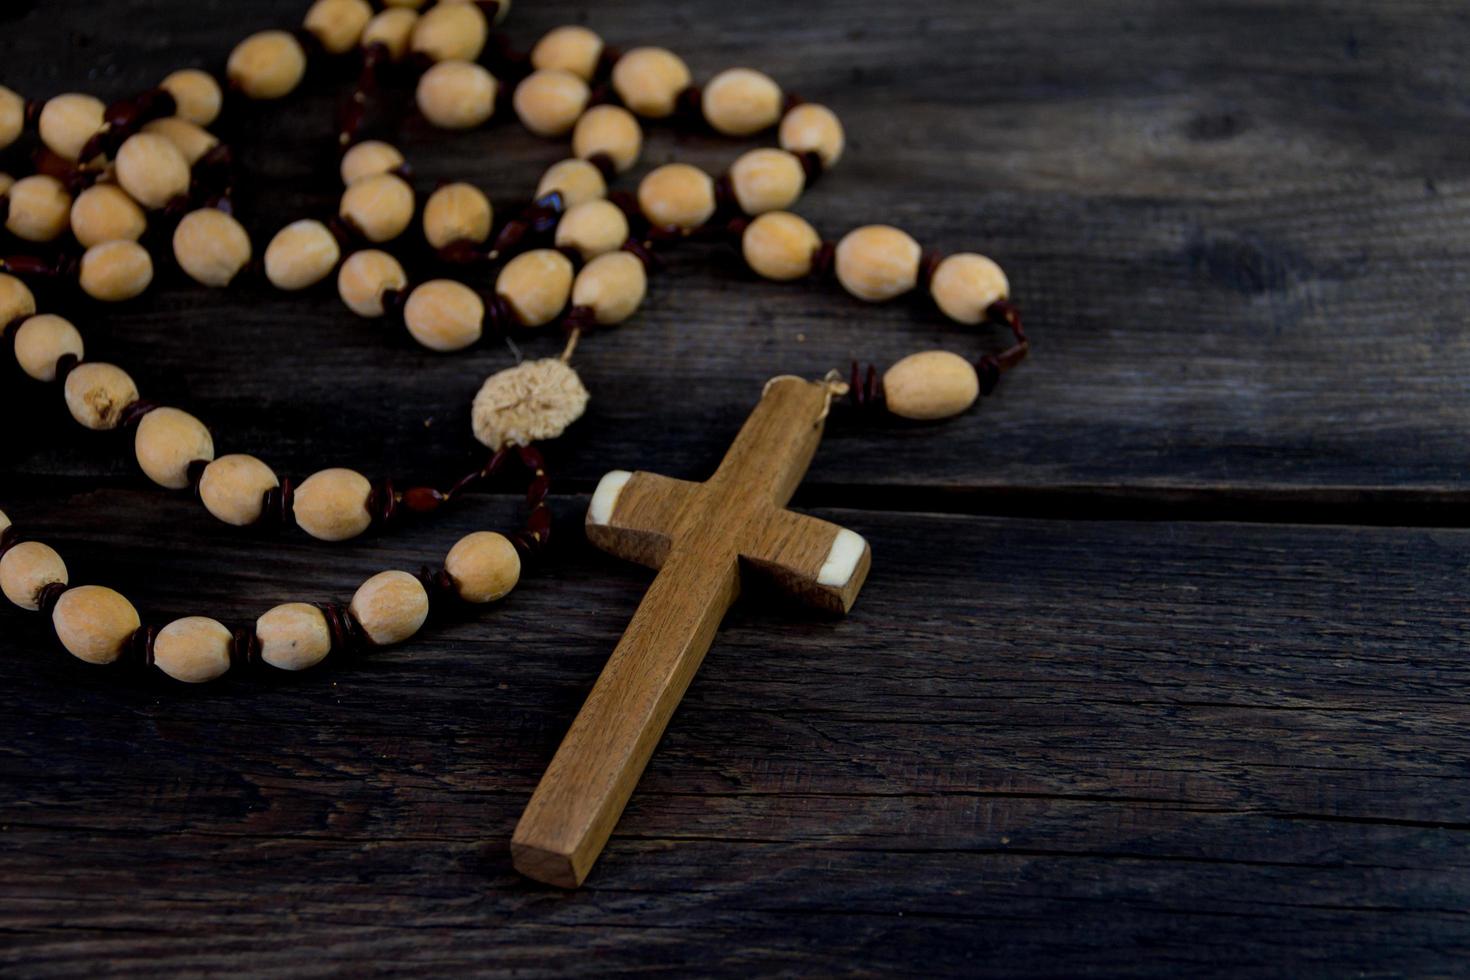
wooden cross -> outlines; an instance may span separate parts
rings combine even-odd
[[[785,590],[822,609],[841,614],[850,609],[866,577],[871,559],[867,542],[854,532],[785,509],[818,447],[832,392],[830,384],[785,376],[772,380],[713,477],[702,485],[642,472],[613,471],[601,479],[585,519],[588,539],[607,552],[660,570],[525,809],[511,841],[514,866],[530,878],[565,887],[580,886],[608,839],[669,720],[709,648],[719,624],[739,595],[743,571],[763,575]]]

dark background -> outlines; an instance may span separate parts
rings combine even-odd
[[[702,78],[746,64],[840,113],[850,138],[846,157],[797,207],[829,236],[874,220],[902,225],[930,247],[986,251],[1006,267],[1035,339],[1034,355],[973,413],[939,426],[834,424],[796,503],[870,538],[875,570],[851,617],[828,623],[760,595],[731,615],[587,887],[571,895],[517,877],[506,844],[520,810],[641,594],[649,574],[592,552],[577,529],[596,476],[622,466],[699,479],[711,471],[766,380],[941,346],[974,356],[1004,344],[993,328],[958,328],[918,301],[869,308],[829,288],[759,282],[722,246],[682,248],[633,322],[585,341],[576,363],[594,397],[588,415],[550,451],[560,538],[551,566],[475,621],[435,625],[409,645],[302,677],[237,679],[196,691],[88,668],[57,651],[41,617],[0,611],[0,969],[13,974],[475,970],[537,975],[647,969],[723,972],[1431,974],[1456,972],[1470,948],[1466,469],[1470,188],[1470,13],[1461,2],[719,2],[582,4],[523,0],[505,25],[519,48],[561,22],[586,22],[616,45],[667,44]],[[147,297],[119,309],[65,302],[95,358],[124,364],[147,395],[200,414],[223,451],[253,452],[294,478],[331,464],[437,483],[476,463],[466,405],[486,374],[514,362],[504,346],[439,357],[346,312],[329,286],[298,296],[251,285],[210,293],[165,270]],[[434,522],[338,546],[223,528],[187,497],[155,490],[134,468],[126,438],[81,432],[54,391],[27,381],[8,359],[0,369],[1,507],[65,555],[74,580],[122,587],[152,623],[196,612],[244,624],[278,601],[345,599],[369,573],[437,561],[461,533],[518,519],[511,492],[481,494]],[[183,66],[220,67],[232,43],[255,29],[299,24],[299,0],[80,3],[8,4],[0,28],[0,81],[33,98],[79,89],[118,99]],[[328,70],[291,101],[237,116],[229,130],[247,177],[240,208],[258,248],[288,219],[332,213],[339,190],[330,131],[340,83]],[[441,178],[475,181],[507,216],[566,149],[507,124],[456,136],[409,120],[400,139],[425,193]],[[720,171],[749,144],[652,130],[640,169],[677,157]],[[538,357],[560,348],[550,332],[521,344]]]

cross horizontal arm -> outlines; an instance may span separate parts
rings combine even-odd
[[[747,567],[772,579],[779,588],[819,608],[840,614],[850,610],[866,578],[871,560],[871,550],[866,540],[856,533],[826,521],[789,511],[781,511],[772,515],[768,523],[756,530],[753,537],[739,552]]]
[[[611,471],[603,477],[594,494],[586,519],[586,533],[589,541],[599,548],[617,556],[656,569],[662,566],[668,555],[679,515],[698,491],[700,485],[645,472]]]

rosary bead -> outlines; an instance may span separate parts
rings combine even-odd
[[[445,560],[445,568],[460,598],[467,602],[480,604],[498,600],[511,592],[518,582],[521,571],[521,559],[514,546],[504,535],[495,532],[479,531],[465,536],[452,547]]]
[[[339,295],[347,307],[358,316],[374,318],[384,314],[383,295],[389,290],[402,290],[407,284],[407,277],[399,261],[388,253],[373,249],[364,249],[350,255],[340,268],[337,282]]]
[[[316,0],[308,10],[302,25],[321,43],[324,50],[333,55],[343,54],[356,46],[373,14],[372,7],[364,0]]]
[[[202,285],[218,288],[229,285],[252,258],[252,246],[247,233],[235,217],[215,208],[201,208],[186,215],[175,229],[172,244],[176,260],[185,273]]]
[[[70,229],[82,246],[88,247],[112,240],[138,240],[146,230],[147,220],[143,210],[120,188],[113,184],[96,184],[78,194],[70,210]]]
[[[36,314],[36,307],[33,294],[23,281],[9,274],[0,273],[0,335],[12,323],[18,319]]]
[[[779,143],[782,148],[794,154],[815,152],[825,168],[834,167],[842,155],[845,144],[844,131],[839,119],[828,107],[818,104],[804,103],[789,110],[782,119],[778,134]]]
[[[196,460],[211,461],[214,457],[214,444],[208,429],[197,418],[179,409],[160,407],[146,413],[138,423],[135,439],[135,456],[145,475],[161,486],[171,489],[184,489],[190,485],[189,467]]]
[[[510,305],[520,323],[526,327],[539,327],[555,319],[566,306],[573,282],[573,269],[569,258],[554,249],[535,249],[518,255],[504,266],[496,280],[496,293]]]
[[[9,191],[9,211],[5,224],[6,229],[18,237],[33,242],[46,242],[54,240],[67,230],[72,199],[60,181],[48,175],[36,174],[16,181]]]
[[[122,411],[139,399],[138,389],[129,375],[120,368],[107,363],[92,362],[79,364],[66,376],[64,384],[64,398],[69,411],[78,423],[91,430],[109,430],[115,428],[119,422]]]
[[[4,86],[0,86],[0,150],[7,148],[19,138],[24,128],[25,106],[24,100],[19,94]]]
[[[297,39],[287,31],[267,30],[252,35],[243,40],[232,50],[227,63],[227,75],[231,82],[250,98],[260,100],[279,99],[293,91],[301,81],[306,71],[306,55]]]
[[[617,249],[629,238],[629,223],[623,210],[604,198],[583,202],[569,209],[561,218],[555,231],[555,243],[558,248],[570,247],[578,250],[584,262]]]
[[[437,249],[456,241],[484,242],[490,234],[493,220],[493,211],[490,201],[478,188],[466,182],[457,182],[442,186],[433,192],[426,203],[423,216],[423,228],[426,239],[431,246]]]
[[[65,563],[56,551],[43,543],[26,541],[13,546],[0,557],[0,590],[16,606],[29,611],[40,611],[39,594],[43,588],[53,583],[68,584],[68,573]]]
[[[153,278],[152,260],[148,252],[137,242],[118,240],[95,245],[87,250],[81,259],[79,280],[82,289],[92,298],[106,302],[119,302],[135,298],[147,289]]]
[[[221,623],[209,617],[192,616],[175,620],[159,630],[154,642],[154,665],[170,678],[186,683],[203,683],[215,680],[224,675],[230,668],[230,656],[234,640],[230,631]]]
[[[118,659],[141,624],[138,614],[130,602],[118,592],[102,586],[86,585],[69,589],[60,596],[52,613],[53,628],[65,649],[79,659],[92,664],[110,664]]]
[[[417,86],[416,101],[421,112],[432,125],[448,129],[466,129],[475,127],[489,119],[494,110],[497,87],[497,80],[483,67],[466,61],[450,60],[439,62],[423,74]]]
[[[535,197],[539,199],[554,191],[560,192],[565,210],[587,201],[604,198],[607,191],[606,182],[601,173],[594,165],[580,159],[567,159],[554,164],[546,171],[538,184]]]
[[[628,170],[637,162],[642,149],[642,132],[636,117],[625,108],[613,105],[598,105],[586,111],[577,122],[573,134],[573,152],[578,158],[587,159],[602,153],[611,160],[616,171],[621,172]]]
[[[434,62],[455,61],[472,62],[479,57],[484,47],[488,30],[485,17],[478,7],[470,3],[438,3],[420,16],[414,28],[410,44],[413,52],[425,55]]]
[[[611,75],[612,84],[624,104],[636,114],[649,118],[665,118],[673,113],[680,93],[691,84],[691,75],[685,63],[676,55],[666,49],[655,47],[641,47],[627,51],[614,64]]]
[[[85,145],[103,126],[106,105],[93,96],[77,93],[54,96],[46,102],[41,111],[38,122],[38,131],[43,143],[54,153],[66,160],[75,163]]]
[[[235,526],[246,526],[256,523],[262,516],[266,492],[280,485],[278,478],[268,465],[255,457],[245,454],[230,454],[214,460],[205,467],[200,479],[198,490],[202,503],[210,514],[224,523]]]
[[[373,17],[367,24],[362,33],[361,44],[365,48],[375,44],[382,44],[388,51],[390,57],[395,60],[400,60],[408,51],[411,38],[419,17],[415,11],[402,8],[391,8],[382,11]]]
[[[340,165],[340,174],[344,185],[349,185],[363,178],[392,171],[402,166],[406,160],[397,148],[385,142],[377,140],[369,140],[354,145],[343,155]]]
[[[979,396],[979,379],[974,367],[964,358],[949,351],[933,350],[909,355],[890,367],[883,376],[883,389],[888,410],[901,417],[917,420],[936,420],[959,414],[969,408]]]
[[[50,314],[30,316],[21,324],[14,336],[14,354],[21,368],[30,378],[47,383],[55,380],[58,359],[70,354],[80,362],[84,352],[83,340],[76,328],[64,318]]]
[[[820,244],[820,238],[814,228],[802,218],[789,212],[774,211],[760,215],[747,226],[742,237],[742,254],[750,268],[764,278],[779,281],[795,280],[811,274],[814,253]]]
[[[360,535],[370,526],[372,518],[367,506],[373,489],[368,479],[352,469],[332,468],[317,472],[302,482],[295,490],[292,505],[296,523],[309,535],[320,540],[334,542],[346,540]]]
[[[184,156],[171,140],[156,133],[141,132],[129,137],[122,145],[116,154],[115,167],[118,182],[127,193],[145,208],[158,209],[188,191],[190,182],[190,166]]]
[[[851,295],[863,300],[873,302],[888,300],[912,290],[917,282],[922,249],[912,237],[899,229],[884,225],[869,225],[850,231],[838,244],[835,251],[835,266],[838,279]]]
[[[429,611],[429,598],[421,582],[415,576],[403,571],[385,571],[371,577],[357,590],[349,606],[349,612],[374,646],[386,646],[402,642],[413,636],[423,626]]]
[[[164,137],[176,148],[191,167],[207,154],[219,145],[219,139],[201,127],[187,120],[177,117],[167,117],[150,121],[142,126],[142,132]]]
[[[596,33],[582,26],[570,25],[555,28],[543,36],[532,49],[530,56],[532,67],[538,70],[560,70],[569,72],[588,82],[594,77],[604,48],[604,42]]]
[[[965,324],[977,324],[986,318],[987,310],[996,302],[1009,296],[1009,285],[1005,274],[997,264],[987,257],[973,253],[958,253],[944,258],[936,268],[930,282],[930,291],[936,303],[945,314],[957,322]]]
[[[805,173],[798,158],[786,151],[770,148],[762,148],[749,151],[737,159],[730,170],[731,185],[738,204],[745,213],[752,216],[788,208],[800,197],[805,185]]]
[[[15,183],[15,178],[6,173],[0,172],[0,196],[6,196]]]
[[[702,94],[702,107],[707,122],[720,133],[732,136],[748,136],[775,125],[780,117],[784,97],[780,87],[768,76],[752,69],[734,68],[720,73],[704,86]]]
[[[670,226],[689,231],[704,224],[714,213],[716,206],[714,182],[703,170],[685,163],[670,163],[657,168],[644,177],[638,188],[637,199],[646,218],[655,227]]]
[[[590,93],[586,82],[570,72],[554,69],[534,71],[517,85],[513,97],[514,108],[523,125],[535,135],[546,137],[560,136],[571,130],[586,106]]]
[[[318,283],[330,273],[340,257],[340,248],[335,237],[321,222],[310,219],[302,219],[287,225],[279,231],[268,245],[264,258],[266,275],[270,282],[282,290],[300,290]]]
[[[395,175],[383,173],[362,178],[351,183],[342,196],[339,208],[339,215],[371,242],[379,243],[398,238],[412,221],[415,205],[413,189],[403,179]]]
[[[266,612],[257,620],[255,633],[260,645],[260,658],[267,664],[280,670],[295,671],[307,669],[321,662],[330,653],[332,641],[331,631],[321,610],[315,606],[298,602],[279,605]]]
[[[424,347],[439,352],[459,351],[472,345],[483,335],[484,303],[474,290],[454,280],[441,279],[426,282],[416,287],[409,296],[404,308],[404,322],[411,336]]]
[[[635,313],[646,295],[647,283],[646,269],[638,257],[629,252],[618,250],[598,256],[588,263],[577,275],[572,296],[573,307],[587,307],[593,309],[598,325],[611,325],[623,322]]]
[[[159,86],[174,96],[177,116],[202,127],[210,125],[218,116],[222,105],[222,93],[218,83],[212,75],[198,69],[183,69],[171,73],[163,79]]]

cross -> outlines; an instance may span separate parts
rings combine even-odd
[[[871,564],[868,542],[850,530],[784,509],[816,453],[833,390],[829,383],[784,376],[771,381],[712,478],[701,484],[640,472],[612,471],[598,483],[585,521],[588,539],[607,552],[660,570],[556,753],[514,831],[512,861],[523,875],[565,888],[581,885],[608,839],[667,724],[709,648],[720,623],[738,597],[744,574],[758,575],[822,610],[843,614],[851,608]]]

